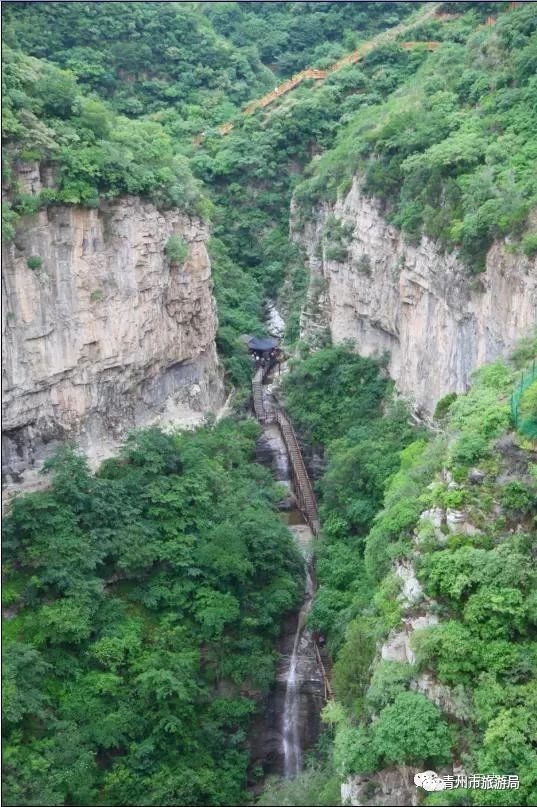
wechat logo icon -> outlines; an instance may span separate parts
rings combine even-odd
[[[435,791],[440,791],[446,789],[446,784],[443,778],[439,777],[434,771],[424,771],[426,772],[416,773],[414,777],[414,782],[417,787],[421,787],[425,790],[430,792]]]

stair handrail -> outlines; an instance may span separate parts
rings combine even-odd
[[[285,436],[283,427],[286,426],[290,432],[296,449],[296,453],[298,460],[298,469],[295,465],[295,460],[289,447],[289,454],[295,477],[296,485],[299,490],[297,491],[303,500],[305,514],[312,530],[315,535],[319,534],[320,528],[315,494],[302,455],[295,430],[286,415],[280,409],[276,413],[276,419],[281,429],[285,441]],[[304,494],[306,491],[309,495],[311,506],[307,506]],[[305,491],[300,488],[305,487]]]

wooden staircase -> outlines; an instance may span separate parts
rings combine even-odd
[[[264,402],[263,389],[263,383],[264,371],[262,367],[259,367],[256,371],[252,381],[253,405],[256,418],[263,424],[267,422]]]
[[[379,34],[371,40],[362,44],[358,49],[351,53],[345,55],[326,69],[307,68],[294,75],[261,98],[254,100],[241,110],[243,115],[250,115],[258,109],[266,107],[274,101],[292,90],[304,80],[311,79],[322,81],[332,73],[349,64],[355,64],[361,60],[374,49],[385,44],[396,41],[396,35],[406,31],[410,31],[419,24],[431,18],[442,21],[446,21],[457,18],[459,14],[442,13],[440,3],[435,3],[421,14],[409,23],[401,23],[388,31]],[[424,50],[433,51],[442,43],[438,41],[404,41],[396,43],[405,50]],[[225,135],[232,131],[235,124],[232,120],[220,125],[217,130],[220,135]],[[205,134],[203,131],[194,138],[194,143],[199,146]],[[517,8],[521,3],[513,0],[509,5],[509,11]],[[495,18],[489,17],[486,24],[490,26],[495,24]]]
[[[289,420],[283,412],[279,411],[276,414],[276,420],[278,424],[289,455],[293,476],[294,486],[299,508],[303,513],[315,536],[320,533],[320,525],[315,495],[303,459],[295,432]]]
[[[438,19],[447,18],[454,15],[444,15],[444,18],[440,13],[440,3],[434,3],[416,18],[409,23],[403,22],[389,30],[381,33],[364,43],[355,51],[342,57],[326,69],[306,68],[276,87],[261,98],[254,100],[241,110],[243,115],[250,115],[258,109],[264,108],[299,85],[302,81],[310,79],[322,81],[328,76],[345,66],[355,64],[361,60],[370,52],[381,45],[394,41],[397,35],[403,32],[412,30],[415,26],[438,15]],[[412,42],[398,43],[405,49],[410,50],[422,48],[432,50],[438,46],[439,42]],[[230,121],[218,126],[218,131],[222,136],[227,134],[234,129],[234,123]],[[202,135],[195,139],[196,144],[201,142]]]
[[[257,420],[263,424],[272,423],[277,423],[288,453],[292,476],[293,484],[298,506],[314,535],[318,535],[320,531],[320,524],[315,494],[305,466],[302,454],[294,428],[284,412],[264,396],[263,382],[271,368],[267,366],[257,368],[252,380],[253,407]],[[332,660],[325,645],[321,646],[314,639],[313,644],[317,663],[323,678],[325,701],[331,700],[334,696],[332,685]]]
[[[312,531],[316,536],[320,531],[320,524],[314,491],[306,469],[295,432],[288,418],[281,410],[277,410],[266,402],[263,390],[263,380],[270,370],[268,366],[264,368],[259,367],[256,371],[252,380],[253,409],[256,417],[260,423],[265,424],[277,422],[288,453],[297,503]]]
[[[339,70],[344,66],[356,64],[378,45],[374,42],[365,44],[355,51],[343,57],[326,69],[319,69],[309,68],[301,71],[261,98],[254,100],[242,110],[242,115],[251,115],[258,109],[264,108],[296,87],[304,80],[311,79],[318,81],[324,81],[330,74]],[[419,42],[410,41],[399,43],[404,50],[425,49],[430,51],[436,49],[441,43],[437,41]],[[234,128],[234,122],[226,122],[218,127],[219,134],[226,135]],[[201,142],[201,136],[197,135],[199,139],[194,141],[197,143]]]

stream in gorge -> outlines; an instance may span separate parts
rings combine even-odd
[[[278,423],[263,423],[263,432],[258,442],[257,459],[270,468],[276,480],[287,488],[288,492],[280,503],[281,516],[294,536],[304,558],[305,578],[304,599],[299,611],[291,614],[285,619],[278,647],[280,656],[275,684],[267,698],[264,711],[254,724],[250,740],[251,767],[261,766],[265,775],[274,773],[291,779],[302,770],[304,752],[314,746],[320,732],[320,712],[324,703],[325,683],[317,649],[311,632],[307,626],[307,618],[313,604],[316,587],[313,556],[313,533],[297,505],[293,485],[290,459]],[[273,305],[268,305],[267,329],[273,336],[283,335],[283,321]],[[274,383],[269,378],[263,386],[263,396],[268,411],[278,410]]]

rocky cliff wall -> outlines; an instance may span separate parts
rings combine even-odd
[[[362,355],[378,355],[387,350],[390,356],[389,371],[400,392],[410,399],[417,410],[429,415],[440,397],[449,392],[464,392],[468,387],[471,374],[476,367],[506,351],[519,338],[534,328],[537,322],[537,261],[510,251],[507,244],[495,243],[488,253],[486,271],[473,277],[454,254],[442,253],[433,241],[425,237],[416,245],[407,244],[398,230],[387,223],[379,203],[361,194],[359,178],[355,178],[348,195],[332,206],[326,205],[318,209],[314,221],[307,223],[302,231],[295,230],[294,238],[302,243],[307,253],[311,276],[307,303],[301,319],[302,336],[308,340],[324,328],[328,328],[335,343],[350,339]],[[347,230],[338,246],[338,260],[331,259],[334,249],[323,235],[330,217],[335,217]]]
[[[3,417],[4,469],[8,483],[27,481],[61,440],[73,437],[94,463],[112,453],[130,428],[155,422],[188,425],[201,421],[204,413],[221,405],[223,389],[214,341],[217,322],[212,292],[211,268],[206,248],[207,229],[201,222],[174,211],[161,213],[151,204],[134,197],[103,203],[98,210],[75,207],[51,207],[21,222],[14,240],[6,245],[3,256],[3,296],[4,396]],[[164,252],[170,234],[180,234],[189,248],[184,264],[171,265]],[[42,261],[41,268],[28,269],[27,258],[37,255]]]

